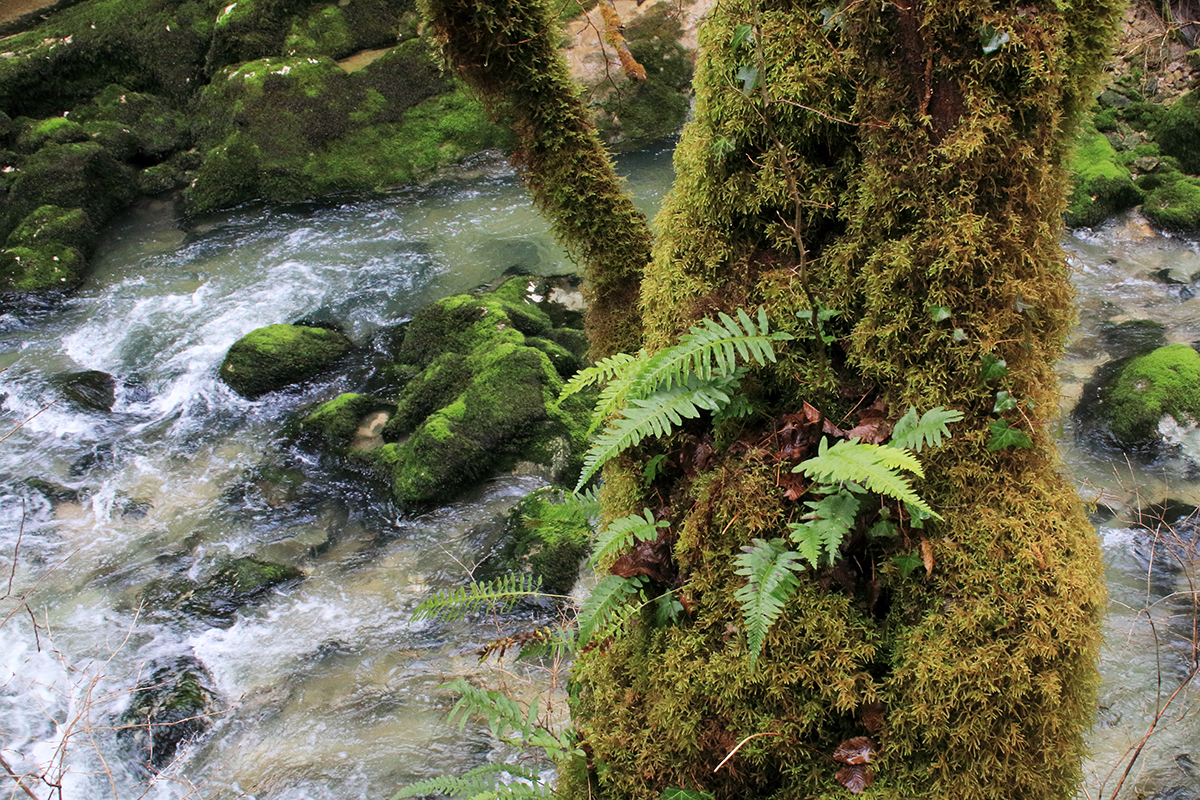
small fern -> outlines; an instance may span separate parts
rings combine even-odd
[[[793,472],[803,472],[811,478],[825,484],[859,483],[874,493],[902,501],[936,518],[941,519],[912,489],[907,478],[900,474],[900,470],[906,470],[920,477],[924,475],[919,461],[909,451],[894,447],[842,440],[830,447],[823,436],[816,458],[810,458],[793,468]]]
[[[492,738],[526,748],[535,747],[543,750],[548,758],[559,760],[569,755],[582,755],[572,744],[570,733],[556,734],[538,723],[538,702],[536,697],[524,713],[516,701],[500,691],[481,689],[460,677],[440,687],[453,690],[461,696],[447,718],[452,724],[457,717],[461,731],[471,715],[486,718]]]
[[[848,491],[841,489],[815,502],[805,502],[811,510],[804,523],[793,523],[789,525],[791,532],[790,537],[797,545],[800,555],[816,569],[823,565],[831,565],[836,561],[842,542],[855,523],[860,506],[859,500]]]
[[[553,798],[552,786],[543,782],[537,771],[507,764],[486,764],[469,771],[461,776],[441,776],[405,786],[392,796],[391,800],[438,794],[465,800],[500,800],[524,798]]]
[[[509,610],[520,600],[559,600],[567,598],[540,592],[540,579],[523,573],[506,575],[493,581],[475,583],[467,587],[458,587],[440,591],[418,604],[414,610],[411,619],[417,621],[436,618],[446,621],[454,621],[483,610],[502,612]]]
[[[595,542],[591,559],[592,566],[598,566],[616,554],[629,548],[635,540],[640,542],[651,541],[657,539],[659,529],[669,526],[669,522],[664,520],[656,522],[649,508],[644,508],[644,515],[634,514],[611,522]]]
[[[706,380],[692,379],[683,384],[659,393],[648,399],[631,399],[622,416],[614,421],[595,441],[584,457],[584,468],[576,487],[577,492],[610,459],[621,452],[636,445],[649,436],[664,436],[682,424],[684,418],[698,418],[703,410],[717,412],[730,402],[729,391],[737,387],[739,375],[719,376]]]
[[[909,449],[919,452],[926,446],[935,447],[941,444],[944,439],[950,436],[947,424],[962,420],[963,414],[958,411],[948,411],[939,406],[928,411],[918,419],[916,409],[910,406],[907,413],[895,424],[889,445],[896,448]]]
[[[747,584],[738,589],[735,596],[742,608],[753,667],[762,649],[766,634],[781,613],[784,605],[795,593],[799,583],[795,574],[800,555],[789,548],[783,539],[764,540],[754,539],[752,545],[742,547],[743,554],[736,558],[737,574],[747,577]]]
[[[630,598],[635,595],[639,596],[646,582],[645,578],[641,576],[626,578],[615,575],[606,575],[595,587],[585,602],[577,618],[578,629],[577,646],[581,649],[589,643],[596,632],[607,627],[612,618],[619,615],[621,609]]]

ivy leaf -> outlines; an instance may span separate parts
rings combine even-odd
[[[1018,448],[1027,449],[1033,446],[1031,438],[1024,431],[1011,427],[1004,419],[990,421],[989,428],[992,433],[986,448],[990,451],[995,451],[1008,448]]]
[[[995,413],[1002,413],[1016,408],[1018,404],[1017,400],[1013,398],[1009,391],[1001,391],[996,392],[996,399],[993,411]]]
[[[1006,31],[997,30],[992,25],[988,24],[979,29],[979,33],[982,46],[982,50],[984,54],[990,54],[1010,41],[1010,34]]]
[[[900,572],[901,578],[907,578],[917,567],[922,565],[923,562],[921,556],[911,553],[895,555],[891,560],[898,568]]]
[[[951,311],[949,307],[940,305],[930,305],[928,308],[931,318],[935,323],[943,321],[951,317]]]
[[[1005,361],[991,354],[985,354],[982,359],[981,380],[985,382],[1005,377],[1009,374]]]
[[[962,328],[955,328],[952,335],[952,340],[959,343],[967,341],[968,337]]]
[[[740,68],[737,74],[736,79],[742,83],[742,93],[747,96],[759,85],[759,74],[757,66],[745,65]]]
[[[880,520],[871,527],[868,531],[869,538],[892,538],[898,535],[898,529],[895,524],[887,520]]]
[[[752,32],[752,26],[747,24],[736,26],[731,42],[731,49],[735,51],[753,40],[751,38]]]

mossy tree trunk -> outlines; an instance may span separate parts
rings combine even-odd
[[[974,0],[819,3],[721,0],[702,27],[695,114],[676,153],[677,182],[657,221],[657,240],[640,287],[641,344],[652,350],[669,345],[697,319],[764,305],[775,325],[797,334],[777,364],[742,384],[759,414],[715,429],[702,419],[668,440],[643,446],[606,471],[605,512],[611,518],[650,507],[670,522],[675,590],[685,613],[661,626],[648,612],[618,637],[584,652],[575,664],[575,720],[589,755],[587,770],[567,771],[561,787],[570,797],[658,798],[671,786],[721,797],[847,797],[831,754],[847,738],[870,735],[876,747],[867,797],[1066,798],[1076,795],[1083,731],[1091,719],[1103,584],[1096,538],[1060,468],[1046,423],[1058,406],[1054,367],[1072,318],[1072,293],[1059,240],[1066,179],[1061,163],[1107,51],[1120,3],[1028,4]],[[922,454],[926,474],[917,491],[945,518],[884,541],[852,540],[837,567],[806,573],[752,670],[735,591],[744,584],[733,560],[752,539],[778,538],[807,511],[790,469],[800,458],[783,443],[806,402],[826,421],[850,428],[874,407],[894,421],[908,408],[944,406],[964,413],[947,444]],[[532,38],[554,39],[552,24],[537,3],[432,0],[435,17],[467,72]],[[549,196],[567,191],[563,176],[525,158]],[[824,325],[830,342],[806,338],[815,307],[840,312]],[[583,234],[608,243],[621,233],[599,215]],[[659,453],[672,465],[647,486],[640,465]],[[519,87],[508,95],[510,106],[547,99]],[[1030,446],[988,449],[1005,426],[1011,439]],[[906,573],[896,557],[922,560]],[[592,269],[605,281],[603,258]]]

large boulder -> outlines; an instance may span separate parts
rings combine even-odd
[[[351,349],[352,344],[346,336],[337,331],[325,328],[285,324],[276,324],[253,330],[231,346],[219,371],[220,378],[236,392],[249,399],[256,399],[262,395],[312,378],[324,372]]]
[[[1161,439],[1160,426],[1169,417],[1176,425],[1193,426],[1200,420],[1200,353],[1186,344],[1171,344],[1130,359],[1099,389],[1099,401],[1094,408],[1117,444],[1127,447],[1139,447],[1153,444]]]
[[[565,379],[580,368],[587,341],[580,330],[555,325],[548,308],[561,320],[574,324],[579,317],[549,299],[550,291],[531,294],[540,279],[515,278],[493,292],[449,297],[424,308],[395,335],[390,360],[379,369],[403,386],[393,394],[346,393],[305,413],[298,423],[304,437],[319,448],[385,479],[398,502],[407,507],[448,500],[492,475],[519,468],[561,481],[578,472],[590,411],[588,399],[576,395],[560,407],[555,401]]]

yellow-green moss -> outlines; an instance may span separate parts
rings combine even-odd
[[[1157,439],[1159,421],[1166,416],[1173,416],[1180,424],[1200,420],[1200,355],[1189,345],[1175,344],[1158,348],[1149,353],[1133,358],[1119,373],[1111,385],[1102,389],[1099,411],[1117,441],[1125,445],[1134,446]]]
[[[231,346],[219,370],[219,377],[240,395],[254,399],[264,394],[311,378],[321,373],[350,349],[351,343],[343,334],[324,328],[284,324],[275,324],[251,331]]]

